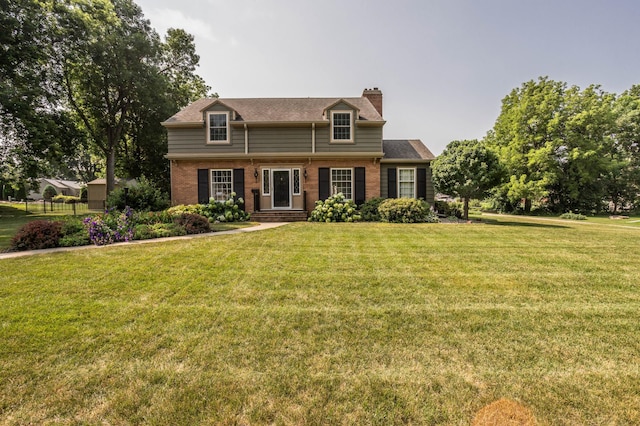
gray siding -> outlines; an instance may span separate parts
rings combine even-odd
[[[206,144],[206,127],[195,129],[178,129],[168,128],[168,154],[203,154],[226,153],[244,153],[244,130],[238,130],[231,128],[231,144]]]
[[[249,127],[249,152],[254,153],[279,153],[302,152],[312,152],[312,133],[311,124],[307,127],[301,127],[279,128],[267,127],[263,128]]]
[[[380,169],[381,176],[380,177],[380,193],[382,198],[388,198],[388,168],[426,168],[426,194],[427,192],[426,201],[431,205],[433,205],[435,196],[434,189],[432,181],[430,164],[420,163],[400,163],[396,164],[390,163],[382,163]]]
[[[354,129],[354,143],[330,143],[330,126],[316,127],[316,152],[322,153],[327,152],[382,152],[382,127],[362,127],[356,125]]]

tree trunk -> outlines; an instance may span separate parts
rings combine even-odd
[[[532,204],[532,200],[528,198],[525,198],[524,201],[524,210],[527,214],[531,212]]]
[[[464,208],[463,212],[464,220],[468,220],[469,204],[469,199],[465,197],[464,200]]]
[[[106,166],[106,192],[107,198],[111,192],[115,189],[115,147],[111,147],[109,151],[106,154],[107,159]]]

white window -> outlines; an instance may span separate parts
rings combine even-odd
[[[231,196],[233,190],[232,185],[232,170],[227,170],[215,169],[211,171],[211,197],[216,201],[227,201]]]
[[[330,140],[337,142],[349,142],[353,141],[352,134],[352,113],[349,111],[335,111],[331,113],[332,118],[331,122],[332,126],[332,139]]]
[[[408,169],[398,168],[398,196],[401,197],[415,198],[415,173],[416,173],[415,169]]]
[[[338,193],[342,193],[346,199],[352,199],[352,189],[353,185],[352,174],[352,169],[331,169],[331,180],[332,196]]]
[[[262,195],[267,196],[271,195],[270,194],[270,169],[263,169],[262,172]]]
[[[220,113],[218,112],[208,112],[207,117],[208,143],[229,143],[229,130],[228,126],[229,118],[229,114],[225,112]]]
[[[301,191],[300,178],[300,169],[293,169],[293,195],[300,195]]]

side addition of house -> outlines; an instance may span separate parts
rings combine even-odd
[[[193,103],[162,123],[168,130],[168,157],[170,161],[172,204],[206,203],[210,198],[224,202],[234,192],[245,200],[245,209],[256,214],[267,212],[298,213],[303,217],[314,208],[315,200],[323,200],[338,192],[360,204],[374,197],[416,197],[433,204],[434,193],[431,183],[430,163],[434,156],[420,140],[383,140],[382,91],[375,89],[365,89],[361,97],[331,98],[274,98],[202,99]]]

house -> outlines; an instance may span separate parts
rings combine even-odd
[[[316,200],[322,200],[339,191],[359,205],[374,197],[421,197],[433,204],[434,194],[431,182],[430,163],[435,157],[420,140],[383,140],[384,125],[381,90],[365,89],[361,97],[329,98],[277,98],[201,99],[191,104],[162,123],[168,133],[168,157],[170,161],[172,205],[202,203],[211,199],[226,200],[232,192],[245,199],[245,208],[251,212],[302,212],[304,218],[314,207]]]
[[[75,196],[80,196],[80,192],[83,185],[81,182],[48,178],[38,179],[38,192],[31,190],[27,198],[35,200],[42,200],[43,198],[44,189],[48,186],[52,186],[56,190],[56,194],[60,195]]]
[[[87,183],[87,198],[88,208],[92,210],[104,210],[106,207],[107,193],[106,189],[107,183],[105,178],[98,178]],[[117,178],[116,177],[115,188],[129,187],[137,184],[136,179],[125,180]]]

